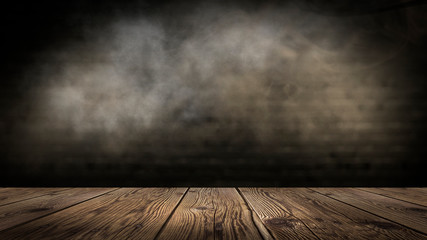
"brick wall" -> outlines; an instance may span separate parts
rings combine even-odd
[[[59,28],[74,25],[57,33],[42,44],[34,43],[27,47],[28,53],[11,50],[7,53],[11,60],[5,63],[6,79],[1,86],[1,146],[0,177],[2,186],[75,185],[180,186],[184,185],[205,186],[423,186],[426,153],[424,141],[427,132],[426,57],[427,50],[422,11],[410,9],[360,16],[332,17],[341,24],[334,30],[323,29],[336,41],[350,42],[344,55],[327,56],[331,51],[341,53],[346,44],[336,43],[331,49],[320,44],[324,36],[318,28],[310,29],[304,39],[314,41],[321,50],[313,50],[313,45],[304,45],[298,37],[285,35],[289,41],[296,41],[296,47],[283,44],[269,55],[261,69],[241,67],[235,58],[220,64],[210,62],[215,74],[207,75],[201,70],[204,66],[198,64],[211,56],[210,46],[195,38],[184,53],[191,51],[202,52],[202,56],[190,55],[178,55],[177,59],[189,62],[193,69],[188,70],[185,66],[173,65],[183,71],[176,74],[186,80],[178,80],[191,94],[183,99],[167,88],[159,93],[171,98],[158,106],[162,113],[152,118],[149,127],[141,127],[144,116],[121,118],[129,98],[120,96],[107,103],[111,97],[110,93],[123,90],[119,85],[100,92],[104,81],[95,82],[95,87],[66,77],[69,66],[81,69],[86,66],[103,66],[111,70],[111,60],[105,57],[102,51],[92,54],[96,44],[111,46],[104,42],[86,43],[94,40],[86,35],[87,25],[104,25],[105,12],[99,14],[94,24],[88,15],[71,12],[66,17],[50,16],[41,28],[48,34],[54,31],[51,22],[57,19]],[[77,101],[62,96],[65,85],[98,99],[89,110],[83,110],[82,121],[73,120],[80,109],[88,106]],[[243,23],[230,32],[221,25],[213,25],[218,34],[226,36],[245,28],[245,21],[251,22],[252,10],[236,18]],[[137,74],[159,74],[135,64]],[[297,20],[297,24],[284,25],[300,34],[304,34]],[[183,22],[165,29],[176,35]],[[320,15],[312,18],[326,24],[331,16]],[[350,34],[357,30],[360,41],[352,42]],[[268,16],[260,29],[273,25]],[[130,106],[130,111],[140,109],[145,102]],[[105,115],[95,115],[104,105],[107,109]],[[78,78],[88,76],[86,71],[77,71]],[[133,87],[125,87],[124,94],[132,94]],[[9,44],[19,48],[23,43],[12,44],[13,37]],[[108,124],[112,118],[118,119],[112,126]],[[20,27],[32,24],[23,20]],[[236,46],[247,46],[244,40]],[[56,86],[58,79],[66,79]],[[220,51],[213,54],[227,54]]]

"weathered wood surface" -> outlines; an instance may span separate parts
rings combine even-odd
[[[427,207],[427,193],[426,189],[420,188],[359,188],[362,190],[374,193],[393,198],[417,204]]]
[[[7,239],[23,239],[27,236],[31,236],[34,239],[50,239],[53,235],[57,239],[124,239],[128,238],[139,239],[153,239],[157,234],[185,192],[185,188],[176,189],[168,188],[145,188],[137,189],[124,188],[103,195],[99,197],[48,216],[10,230],[7,234]]]
[[[285,209],[276,195],[272,196],[271,194],[276,191],[274,189],[270,189],[270,191],[265,191],[265,189],[254,189],[242,188],[240,190],[243,196],[254,211],[269,231],[270,231],[274,238],[281,239],[316,239],[316,237],[304,223],[290,212]]]
[[[314,190],[329,197],[343,202],[352,206],[371,213],[381,217],[395,222],[415,230],[425,233],[427,233],[427,207],[425,207],[388,197],[368,192],[355,189],[343,188],[317,188]]]
[[[426,207],[427,190],[423,188],[412,189],[392,188],[240,188],[89,188],[60,189],[2,188],[0,192],[0,205],[2,200],[4,204],[0,206],[0,239],[163,239],[427,239],[427,211]]]
[[[92,188],[77,188],[41,196],[21,201],[6,205],[0,207],[0,231],[41,217],[73,205],[87,200],[110,191],[113,189],[99,188],[98,189]]]
[[[295,231],[298,233],[303,232],[299,229],[306,227],[319,239],[344,239],[350,236],[356,236],[361,239],[418,239],[423,238],[423,235],[403,227],[400,225],[365,212],[359,210],[346,204],[337,201],[308,189],[300,188],[297,189],[293,188],[288,189],[284,188],[275,189],[267,188],[244,188],[240,190],[254,208],[261,218],[265,219],[265,224],[275,236],[289,236],[289,232]],[[304,236],[313,238],[305,231]],[[270,205],[265,204],[267,201]]]
[[[0,206],[20,201],[45,195],[54,194],[65,190],[68,188],[0,188]]]
[[[263,239],[258,231],[252,219],[250,210],[238,193],[235,188],[205,188],[197,189],[190,189],[187,195],[172,216],[159,236],[159,239]]]

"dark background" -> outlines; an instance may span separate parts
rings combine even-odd
[[[0,158],[0,186],[425,186],[426,152],[424,141],[427,131],[427,96],[425,92],[427,85],[427,7],[425,1],[320,1],[316,0],[294,1],[227,1],[214,3],[158,1],[131,1],[124,3],[117,1],[14,1],[3,5],[1,9],[1,39]],[[229,87],[224,102],[206,100],[203,95],[210,87],[197,87],[194,99],[186,101],[160,118],[164,123],[138,131],[132,124],[120,123],[127,126],[123,134],[95,128],[98,118],[83,133],[71,127],[55,128],[56,121],[46,117],[50,113],[61,114],[48,109],[44,111],[39,110],[43,104],[37,89],[52,86],[43,79],[46,69],[53,76],[70,63],[84,64],[103,61],[86,54],[94,46],[90,45],[92,31],[102,37],[104,33],[97,30],[110,25],[119,19],[146,18],[165,28],[166,49],[173,49],[195,32],[209,31],[210,26],[222,21],[222,13],[229,18],[236,12],[242,13],[242,22],[251,22],[254,15],[269,23],[272,10],[279,17],[270,21],[277,26],[281,25],[281,12],[286,16],[289,8],[297,17],[292,27],[319,48],[338,53],[350,44],[343,61],[350,67],[336,73],[318,71],[309,59],[295,57],[291,71],[281,69],[288,62],[269,60],[265,71],[247,74],[244,67],[233,67],[223,76],[253,76],[272,80],[265,87],[269,93],[267,97],[254,90],[240,91],[245,84]],[[199,7],[203,10],[214,8],[213,18],[197,22],[187,29],[188,16]],[[312,19],[328,19],[329,25],[317,25],[317,21],[298,22],[299,16],[314,14]],[[186,118],[185,104],[201,109],[196,117]],[[300,48],[299,38],[295,38],[295,53],[302,56],[314,47]],[[347,37],[356,32],[362,32],[361,42],[352,43]],[[188,77],[195,80],[186,84],[197,84],[198,73],[195,69]],[[323,44],[322,39],[328,39],[332,33],[334,41]],[[61,49],[67,49],[67,57],[61,58]],[[165,110],[175,102],[173,94],[172,102],[164,105]],[[104,45],[102,40],[95,45]]]

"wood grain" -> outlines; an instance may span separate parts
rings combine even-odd
[[[76,188],[34,198],[6,205],[0,207],[0,231],[32,220],[49,214],[70,206],[87,200],[94,197],[98,196],[113,190],[109,188]]]
[[[0,188],[0,206],[20,201],[45,195],[55,194],[55,193],[63,191],[69,189],[67,188]]]
[[[263,239],[253,221],[251,211],[239,194],[235,188],[217,188],[216,191],[218,195],[213,200],[215,211],[215,239]]]
[[[159,235],[157,239],[262,239],[252,219],[250,210],[245,203],[236,190],[232,188],[191,188],[166,225]]]
[[[7,239],[22,239],[26,236],[32,236],[33,239],[49,239],[53,236],[58,239],[153,239],[156,235],[186,190],[185,188],[145,188],[141,189],[129,188],[122,188],[86,202],[45,217],[4,232],[0,234]]]
[[[272,193],[277,192],[277,189],[269,188],[239,188],[242,194],[248,203],[258,216],[266,227],[276,239],[318,239],[305,224],[299,219],[293,215],[292,211],[288,211],[284,205],[281,198]]]
[[[311,190],[313,190],[331,198],[341,201],[350,205],[384,218],[421,232],[427,235],[427,208],[422,206],[406,202],[391,198],[368,192],[360,190],[348,188],[316,188]]]
[[[424,189],[418,188],[360,188],[358,189],[378,194],[389,197],[394,198],[413,203],[418,204],[423,206],[427,206],[427,193]]]
[[[285,209],[303,222],[315,235],[321,239],[344,239],[349,237],[361,239],[422,239],[424,236],[416,232],[403,227],[400,225],[386,220],[330,198],[305,188],[280,188],[273,191],[264,190],[277,199],[280,199],[281,205]]]
[[[423,206],[427,192],[426,188],[241,188],[93,188],[52,189],[0,188],[0,198],[6,203],[0,207],[0,239],[132,239],[406,239],[427,239],[427,207]]]

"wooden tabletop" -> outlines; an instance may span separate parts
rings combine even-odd
[[[412,239],[427,239],[427,188],[0,188],[0,239],[231,239]]]

